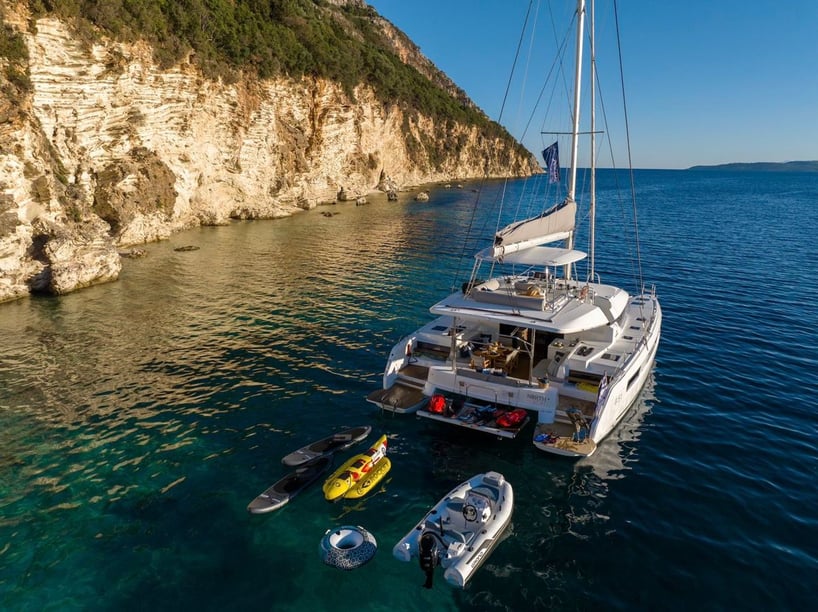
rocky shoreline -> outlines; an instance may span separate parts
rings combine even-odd
[[[29,53],[25,65],[14,68],[28,75],[29,86],[9,80],[10,70],[0,70],[0,250],[0,303],[40,292],[57,295],[118,278],[122,254],[133,253],[140,244],[166,239],[176,232],[198,226],[227,224],[233,219],[275,219],[337,201],[341,191],[350,202],[376,191],[397,194],[400,187],[481,177],[526,176],[539,171],[538,163],[508,138],[488,138],[475,126],[437,123],[428,117],[406,114],[396,105],[385,104],[363,85],[350,97],[339,85],[318,79],[257,81],[247,78],[231,84],[205,80],[192,62],[161,70],[153,62],[150,49],[141,43],[126,44],[103,39],[89,47],[81,45],[68,25],[50,17],[32,21],[24,2],[5,12],[5,25],[21,33]],[[485,151],[493,150],[492,162],[486,163]]]

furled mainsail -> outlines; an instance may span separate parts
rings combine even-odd
[[[537,216],[521,221],[510,224],[496,233],[492,253],[495,258],[504,255],[569,237],[575,226],[576,208],[576,202],[571,199],[567,199],[561,203]]]

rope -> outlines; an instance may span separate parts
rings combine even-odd
[[[460,276],[471,235],[485,183],[488,178],[492,160],[491,157],[492,148],[490,148],[484,171],[484,176],[477,190],[474,205],[472,209],[467,228],[466,235],[456,268],[456,273],[452,282],[451,291],[457,290],[457,280]],[[507,101],[523,43],[525,34],[532,9],[535,0],[530,0],[516,49],[511,71],[509,75],[501,106],[500,112],[497,123],[501,123]],[[498,230],[500,216],[498,213]],[[505,190],[506,179],[503,190]]]
[[[620,79],[623,103],[626,143],[627,147],[629,175],[631,186],[631,198],[633,215],[636,250],[637,271],[640,293],[644,285],[642,273],[641,256],[641,252],[639,240],[638,221],[635,193],[635,183],[632,160],[629,126],[624,80],[624,69],[621,48],[620,32],[618,12],[618,2],[614,0],[613,4],[614,8],[614,14],[617,42],[617,47],[619,63]]]

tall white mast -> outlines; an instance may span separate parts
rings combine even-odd
[[[572,137],[569,183],[567,197],[570,202],[575,200],[579,131],[581,88],[583,44],[585,9],[585,0],[577,0],[577,22],[576,53],[573,114]],[[566,242],[569,249],[573,248],[573,232]],[[566,265],[564,275],[567,281],[570,277],[570,265]]]
[[[582,67],[583,41],[585,10],[585,0],[577,0],[577,28],[576,55],[572,134],[572,140],[570,164],[571,172],[569,178],[568,192],[567,196],[569,200],[575,200],[575,195],[578,149],[579,133],[580,111]]]
[[[590,252],[589,265],[589,281],[594,283],[595,277],[595,210],[596,206],[595,183],[595,159],[596,155],[595,140],[595,80],[596,76],[595,55],[594,0],[590,0],[589,5],[590,61],[591,65],[590,74],[590,167],[591,174],[590,179],[590,195],[589,214],[590,218],[589,231]]]

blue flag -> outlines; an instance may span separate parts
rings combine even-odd
[[[555,141],[552,145],[543,150],[542,154],[545,162],[545,166],[549,177],[549,183],[556,183],[560,182],[560,174],[559,159],[558,142]]]

